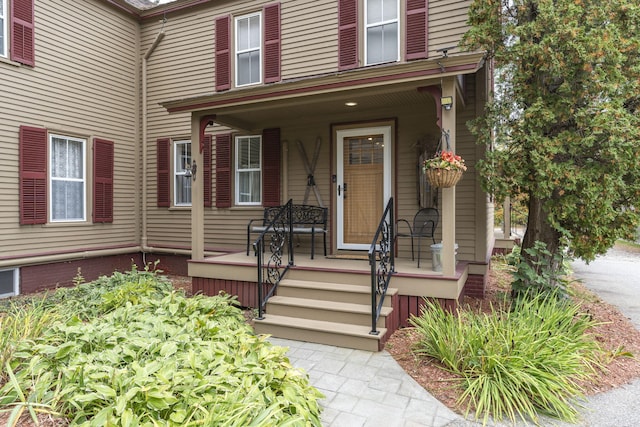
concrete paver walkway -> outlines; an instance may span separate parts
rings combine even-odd
[[[273,344],[289,348],[288,356],[294,367],[303,368],[309,375],[311,383],[326,396],[320,403],[323,408],[322,421],[324,427],[392,427],[396,426],[411,427],[478,427],[482,424],[467,420],[452,411],[432,396],[405,372],[386,351],[376,353],[276,338],[269,338]],[[576,275],[585,281],[586,285],[605,299],[612,289],[625,296],[609,302],[617,305],[636,325],[640,325],[638,306],[640,299],[639,283],[637,279],[640,267],[640,255],[623,256],[613,249],[608,255],[599,259],[596,265],[575,264]],[[589,397],[581,411],[581,421],[577,424],[570,424],[547,418],[540,421],[540,425],[560,427],[634,427],[640,425],[640,378],[615,390]],[[607,282],[603,278],[602,272],[625,271]],[[494,427],[515,426],[508,422],[490,422],[486,425]],[[534,423],[516,422],[515,427],[533,427]],[[621,263],[631,263],[621,267]],[[611,285],[616,282],[617,288]]]
[[[412,427],[425,426],[434,427],[445,426],[460,417],[432,396],[402,369],[388,352],[384,351],[376,353],[276,338],[270,338],[269,341],[276,345],[289,348],[288,357],[295,367],[303,368],[309,375],[311,383],[326,396],[321,402],[323,408],[322,419],[323,427],[388,427],[401,426]]]

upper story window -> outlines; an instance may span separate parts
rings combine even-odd
[[[338,70],[347,70],[365,66],[391,62],[416,60],[428,58],[429,50],[429,44],[428,19],[429,15],[428,0],[407,0],[402,2],[404,8],[400,8],[400,0],[338,0]]]
[[[399,60],[399,0],[366,0],[365,3],[365,50],[366,56],[365,63],[369,65],[387,62],[394,62]]]
[[[262,186],[261,179],[262,173],[261,136],[243,136],[241,137],[236,137],[236,165],[235,169],[236,175],[235,186],[236,192],[235,199],[237,205],[260,205],[262,202]]]
[[[192,159],[191,152],[191,141],[174,141],[174,202],[175,206],[191,206],[192,197],[191,188],[192,181],[191,176]]]
[[[235,16],[231,15],[220,16],[215,21],[215,85],[216,91],[230,90],[231,88],[264,83],[266,84],[281,81],[281,42],[280,3],[272,3],[253,13]]]
[[[0,57],[7,57],[7,34],[8,30],[7,29],[8,25],[7,12],[7,7],[6,0],[0,0]]]
[[[86,217],[85,201],[86,197],[86,167],[85,160],[86,140],[74,137],[50,134],[49,138],[50,146],[50,203],[51,209],[50,218],[51,222],[62,221],[85,221]]]
[[[242,16],[235,18],[235,52],[236,86],[241,86],[261,83],[261,64],[262,50],[261,13],[254,13],[254,14]]]

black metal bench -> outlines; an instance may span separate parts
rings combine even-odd
[[[315,243],[315,234],[323,234],[324,255],[327,255],[326,237],[327,233],[327,229],[328,209],[324,207],[308,205],[292,205],[292,230],[294,235],[311,235],[311,259],[314,259]],[[263,233],[282,208],[280,205],[276,207],[268,207],[264,209],[263,218],[259,218],[251,219],[247,226],[247,241],[246,254],[249,255],[251,244],[251,235]]]

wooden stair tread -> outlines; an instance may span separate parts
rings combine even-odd
[[[278,286],[283,287],[294,287],[312,289],[318,289],[330,291],[344,292],[353,293],[370,294],[371,290],[370,286],[353,285],[347,284],[336,283],[294,279],[283,279]],[[398,289],[389,287],[387,290],[387,295],[395,295],[398,293]]]
[[[371,314],[371,306],[369,305],[332,301],[312,299],[283,296],[273,296],[268,300],[268,304],[273,304],[284,305],[314,309],[341,312],[364,314]],[[385,316],[389,315],[392,311],[392,307],[382,307],[380,315]]]
[[[344,335],[375,340],[379,340],[386,335],[387,328],[377,328],[378,334],[374,335],[370,334],[371,329],[370,326],[365,326],[317,320],[313,320],[294,317],[266,314],[263,320],[254,319],[254,322],[265,325],[276,325],[294,329],[301,329],[339,335]]]

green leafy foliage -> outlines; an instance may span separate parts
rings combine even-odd
[[[417,329],[421,337],[414,350],[418,354],[434,358],[447,369],[460,375],[463,392],[459,403],[467,402],[467,411],[475,410],[476,417],[486,423],[490,417],[500,420],[506,417],[514,423],[517,418],[539,421],[539,413],[572,422],[576,422],[578,399],[582,393],[579,381],[589,378],[603,355],[596,341],[587,331],[594,323],[589,317],[580,313],[579,308],[566,300],[540,295],[514,301],[513,306],[495,307],[487,314],[461,310],[455,314],[444,310],[437,302],[427,301],[419,317],[412,317],[410,321]]]
[[[521,297],[534,296],[539,293],[561,297],[567,297],[570,271],[568,260],[560,253],[553,253],[547,249],[545,243],[537,241],[531,248],[522,248],[517,245],[507,259],[514,268],[512,275],[512,296]],[[522,251],[526,252],[526,258],[522,255]]]
[[[536,241],[543,241],[552,253],[563,251],[566,246],[573,255],[589,260],[609,249],[618,238],[631,239],[640,221],[640,86],[640,3],[636,0],[512,0],[474,0],[470,6],[469,21],[471,28],[462,42],[467,48],[486,50],[488,59],[495,62],[497,86],[494,99],[488,104],[485,115],[471,124],[481,144],[497,147],[477,167],[481,170],[485,188],[500,198],[523,194],[529,203],[529,226],[523,244],[525,248],[533,247]]]
[[[20,412],[42,410],[63,414],[76,426],[140,426],[144,425],[167,426],[212,425],[246,426],[251,425],[320,425],[318,400],[322,395],[309,384],[306,374],[292,367],[285,355],[285,349],[274,346],[255,334],[229,296],[206,297],[201,295],[188,298],[148,271],[122,273],[52,295],[43,306],[55,302],[58,311],[65,314],[25,340],[12,341],[14,349],[4,371],[12,378],[0,383],[0,410]]]

